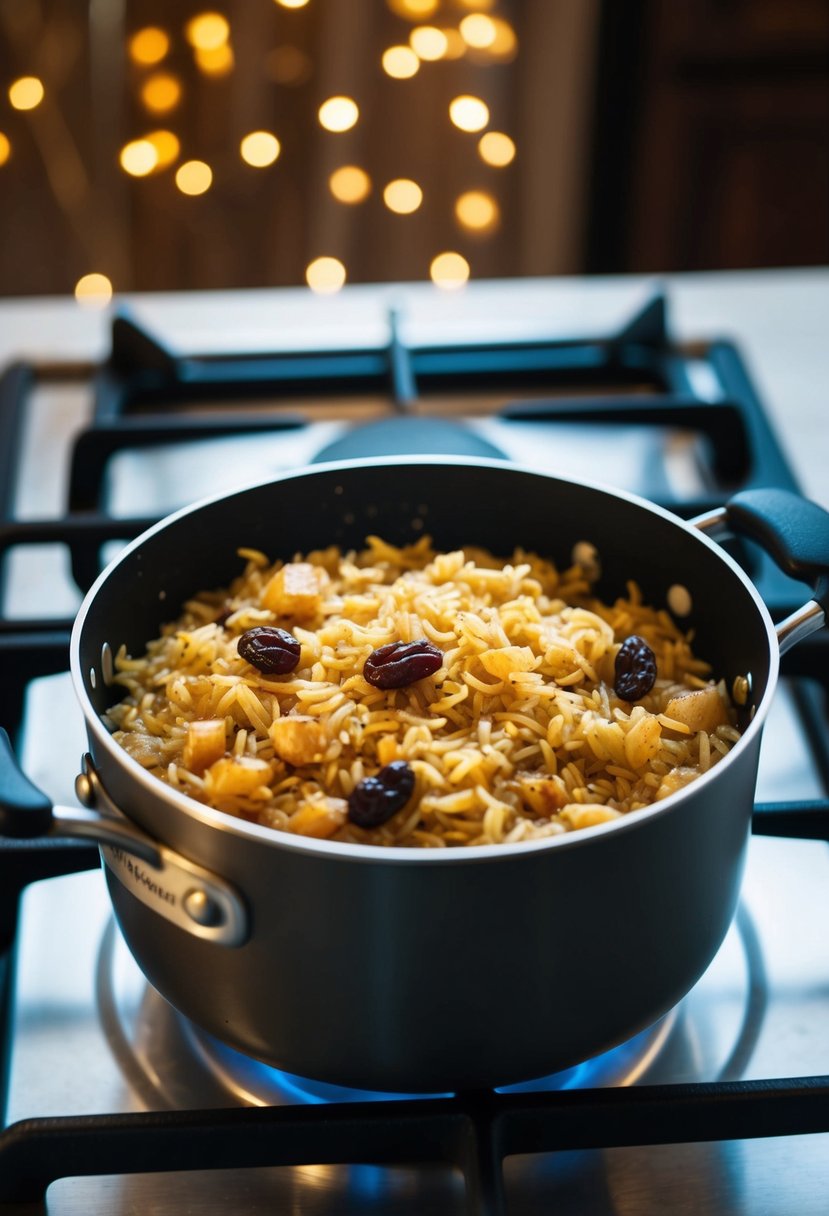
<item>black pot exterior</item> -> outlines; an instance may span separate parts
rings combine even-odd
[[[777,675],[773,632],[755,593],[715,546],[673,518],[634,499],[492,462],[447,463],[432,459],[324,468],[254,488],[176,516],[128,551],[93,590],[77,629],[72,665],[87,715],[91,747],[105,785],[126,814],[156,838],[234,883],[252,915],[250,937],[236,949],[200,941],[158,916],[108,873],[111,897],[126,940],[153,985],[187,1016],[232,1046],[292,1072],[339,1084],[417,1092],[509,1084],[564,1068],[614,1045],[654,1022],[687,992],[714,956],[735,912],[749,831],[763,714]],[[305,840],[255,828],[176,797],[141,770],[107,735],[98,718],[110,694],[95,677],[104,641],[136,653],[194,590],[226,582],[239,570],[238,547],[261,547],[273,558],[333,543],[359,547],[369,531],[404,544],[426,529],[441,549],[476,544],[507,555],[519,544],[567,565],[574,543],[587,539],[598,549],[604,572],[597,591],[610,600],[634,577],[650,603],[664,603],[669,586],[680,581],[692,592],[697,648],[726,679],[751,672],[758,719],[726,760],[665,804],[583,833],[515,847],[444,851],[381,850]]]

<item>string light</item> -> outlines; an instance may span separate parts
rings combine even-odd
[[[21,111],[28,111],[37,107],[42,101],[44,97],[44,86],[39,78],[32,76],[26,76],[17,79],[10,86],[8,90],[9,101],[14,109]]]
[[[340,133],[351,129],[359,119],[359,108],[354,100],[345,96],[333,96],[321,104],[318,113],[319,121],[323,128],[331,132]]]
[[[499,132],[491,131],[484,134],[479,141],[478,146],[479,155],[488,164],[494,167],[505,167],[512,162],[516,154],[516,147],[514,141],[506,134]]]
[[[227,42],[215,48],[209,49],[196,48],[194,52],[195,61],[198,67],[204,74],[214,76],[222,76],[227,74],[234,68],[234,56],[232,48]]]
[[[371,187],[371,182],[368,174],[359,167],[351,165],[345,165],[332,172],[329,178],[329,186],[335,199],[342,203],[352,205],[363,201],[369,194]]]
[[[484,49],[489,47],[496,41],[497,31],[494,21],[483,13],[472,13],[462,19],[458,26],[461,35],[468,46],[478,49]]]
[[[170,46],[170,39],[165,31],[157,27],[148,26],[138,31],[131,36],[128,43],[128,54],[135,63],[146,66],[151,66],[158,63],[166,57]]]
[[[176,77],[168,73],[160,72],[149,76],[141,88],[141,99],[146,108],[155,113],[165,113],[175,108],[180,101],[182,89],[180,83]]]
[[[452,123],[460,129],[469,132],[476,132],[483,129],[489,121],[489,110],[486,104],[479,98],[468,95],[461,95],[452,100],[449,107],[449,112]]]
[[[190,20],[185,27],[185,36],[190,44],[196,49],[209,51],[217,49],[227,42],[230,34],[230,27],[228,21],[222,14],[215,12],[206,12],[197,15]]]
[[[468,191],[458,197],[455,204],[455,214],[459,222],[465,227],[481,234],[495,229],[500,221],[500,214],[497,202],[491,194],[483,191]]]
[[[306,282],[313,291],[320,294],[331,294],[340,290],[346,281],[346,269],[342,262],[336,258],[328,256],[321,256],[312,261],[306,268]]]
[[[308,4],[309,0],[274,0],[277,4],[284,8],[294,10],[302,8]]]
[[[76,284],[74,290],[75,299],[83,306],[93,308],[105,308],[112,299],[113,291],[112,283],[105,275],[98,273],[90,273],[81,277]]]
[[[422,202],[423,194],[422,190],[418,184],[411,179],[394,179],[387,184],[383,192],[384,202],[388,209],[398,214],[411,214],[419,208]]]
[[[254,167],[261,168],[274,164],[282,149],[279,141],[272,133],[262,130],[249,133],[241,140],[240,151],[242,159],[248,164]]]
[[[4,133],[0,132],[0,166],[4,165],[9,160],[11,153],[11,145],[9,139]]]
[[[176,186],[184,195],[195,196],[205,193],[211,186],[213,177],[212,171],[206,163],[198,160],[192,160],[183,163],[176,172],[175,179]]]
[[[398,79],[405,79],[413,77],[418,71],[420,66],[420,60],[414,50],[407,46],[397,45],[386,49],[382,56],[382,67],[388,76]]]
[[[155,149],[157,155],[156,170],[166,168],[177,160],[180,152],[180,142],[177,136],[171,131],[163,129],[149,133],[145,138]]]
[[[445,55],[448,45],[448,40],[445,32],[437,27],[429,26],[418,26],[411,30],[409,37],[410,46],[421,60],[428,61],[438,61]]]
[[[455,252],[447,251],[436,256],[432,261],[430,267],[430,277],[437,287],[446,290],[456,290],[464,286],[470,275],[470,269],[469,264],[463,256]]]
[[[422,20],[431,16],[436,12],[439,6],[439,0],[387,0],[388,7],[397,15],[409,20]]]
[[[125,172],[132,176],[139,177],[147,176],[157,167],[159,158],[158,151],[152,142],[145,138],[128,142],[122,149],[119,158],[121,166]]]

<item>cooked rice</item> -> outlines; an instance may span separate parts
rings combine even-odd
[[[222,811],[272,828],[348,842],[424,847],[490,844],[548,837],[606,822],[659,801],[720,761],[739,737],[723,683],[715,685],[724,705],[720,725],[697,730],[666,716],[667,705],[679,693],[710,686],[709,670],[667,612],[645,605],[634,582],[612,606],[596,600],[580,565],[559,573],[546,559],[518,550],[508,564],[477,548],[436,554],[428,537],[401,549],[372,536],[360,554],[331,548],[294,559],[318,567],[319,594],[303,605],[299,618],[262,606],[275,575],[286,567],[256,551],[240,550],[247,567],[229,589],[198,594],[141,657],[116,656],[117,680],[129,694],[107,714],[115,738],[138,762],[171,786]],[[406,760],[415,775],[415,791],[405,806],[380,828],[364,830],[346,819],[348,797],[361,780],[394,760]],[[443,666],[434,674],[401,689],[383,691],[366,682],[361,673],[368,654],[386,643],[426,638],[444,652]],[[284,676],[263,675],[237,655],[237,640],[247,629],[264,623],[290,630],[302,647],[298,669]],[[621,642],[632,634],[641,634],[656,655],[658,675],[651,692],[633,705],[614,693],[614,661]],[[200,771],[183,763],[189,725],[196,721],[224,722],[224,757]],[[316,741],[295,755],[275,748],[270,727],[285,718]]]

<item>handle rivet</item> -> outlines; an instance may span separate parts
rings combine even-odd
[[[224,918],[221,908],[215,901],[208,896],[204,890],[194,888],[185,895],[182,902],[184,910],[193,921],[203,927],[215,927],[221,924]]]

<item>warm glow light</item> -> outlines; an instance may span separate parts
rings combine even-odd
[[[506,134],[499,132],[492,131],[484,134],[479,141],[478,150],[482,159],[488,164],[495,167],[503,167],[511,163],[516,154],[516,147],[514,141]]]
[[[463,57],[467,51],[467,45],[460,33],[457,29],[449,28],[445,28],[442,30],[447,40],[447,46],[443,58],[449,60],[455,60]]]
[[[320,124],[327,130],[334,132],[343,132],[352,128],[359,119],[359,109],[356,103],[351,98],[343,96],[335,96],[326,100],[320,107],[318,113]]]
[[[433,26],[418,26],[411,31],[409,38],[410,46],[422,61],[437,61],[445,55],[448,45],[448,40],[445,32]]]
[[[437,10],[439,6],[439,0],[387,0],[388,7],[399,16],[411,20],[420,20],[432,16]]]
[[[299,9],[304,7],[308,4],[309,0],[275,0],[275,2],[285,9]]]
[[[268,55],[266,62],[269,77],[276,83],[289,86],[297,86],[309,78],[312,72],[312,65],[308,56],[297,47],[288,44],[274,48]]]
[[[175,179],[176,185],[181,192],[187,195],[194,196],[205,193],[212,183],[213,174],[210,168],[206,163],[196,160],[192,160],[183,163],[176,172]]]
[[[384,202],[388,209],[398,214],[409,214],[417,210],[422,203],[423,193],[419,185],[410,179],[396,179],[389,182],[384,189],[383,194]]]
[[[40,104],[44,96],[44,87],[39,78],[32,76],[26,76],[15,80],[8,89],[9,100],[14,109],[22,111],[32,110]]]
[[[170,39],[165,31],[157,27],[148,26],[138,31],[130,37],[128,44],[128,53],[134,62],[143,65],[153,65],[160,62],[167,55],[170,45]]]
[[[490,11],[494,6],[496,0],[456,0],[457,6],[469,9],[483,11]]]
[[[113,296],[113,290],[111,282],[105,275],[98,273],[90,273],[79,279],[75,286],[74,293],[76,300],[83,306],[94,308],[102,308],[107,306]]]
[[[279,141],[272,133],[260,130],[249,133],[241,140],[240,149],[242,159],[249,165],[259,168],[266,167],[274,163],[280,154],[281,147]]]
[[[159,156],[157,149],[149,139],[139,139],[130,142],[122,148],[119,159],[121,166],[125,172],[132,176],[140,177],[148,175],[158,166]]]
[[[493,196],[483,191],[468,191],[458,197],[455,204],[455,214],[458,220],[463,226],[480,233],[493,230],[499,222],[500,216],[497,202]]]
[[[504,60],[514,57],[517,50],[517,37],[511,25],[506,21],[500,18],[493,18],[493,24],[495,28],[495,37],[493,41],[486,49],[489,54]]]
[[[209,51],[217,49],[228,41],[230,29],[227,19],[222,15],[216,12],[205,12],[194,17],[188,22],[185,28],[185,35],[189,43],[196,49]]]
[[[156,113],[165,113],[175,108],[181,97],[181,85],[176,77],[168,73],[159,72],[148,77],[141,89],[141,98],[146,108]]]
[[[445,252],[436,256],[430,264],[430,277],[437,286],[445,290],[456,290],[460,288],[468,281],[470,273],[469,263],[459,254],[455,252]]]
[[[342,262],[333,257],[323,256],[312,261],[306,268],[306,280],[310,288],[314,291],[321,294],[331,294],[341,289],[346,279],[346,269]]]
[[[475,132],[483,129],[489,121],[489,111],[487,106],[481,99],[468,95],[462,95],[457,97],[450,103],[449,110],[451,121],[460,129],[469,132]]]
[[[212,49],[196,49],[194,53],[197,66],[207,75],[220,76],[225,75],[232,70],[234,63],[234,56],[231,46],[226,43]]]
[[[397,45],[385,50],[382,57],[382,65],[385,72],[390,76],[397,79],[405,79],[413,77],[419,69],[420,61],[414,50],[407,46]]]
[[[11,155],[11,145],[9,140],[5,134],[0,131],[0,166],[6,163]]]
[[[340,202],[347,204],[355,204],[364,200],[369,194],[371,187],[371,182],[368,174],[358,166],[346,165],[339,168],[332,173],[329,178],[329,186],[334,197]]]
[[[148,134],[145,138],[155,148],[157,155],[156,169],[162,169],[168,167],[178,158],[180,151],[180,142],[176,135],[169,130],[161,129]]]
[[[460,32],[465,42],[471,47],[478,49],[488,48],[495,42],[497,31],[494,21],[483,13],[472,13],[462,19],[459,25]]]

